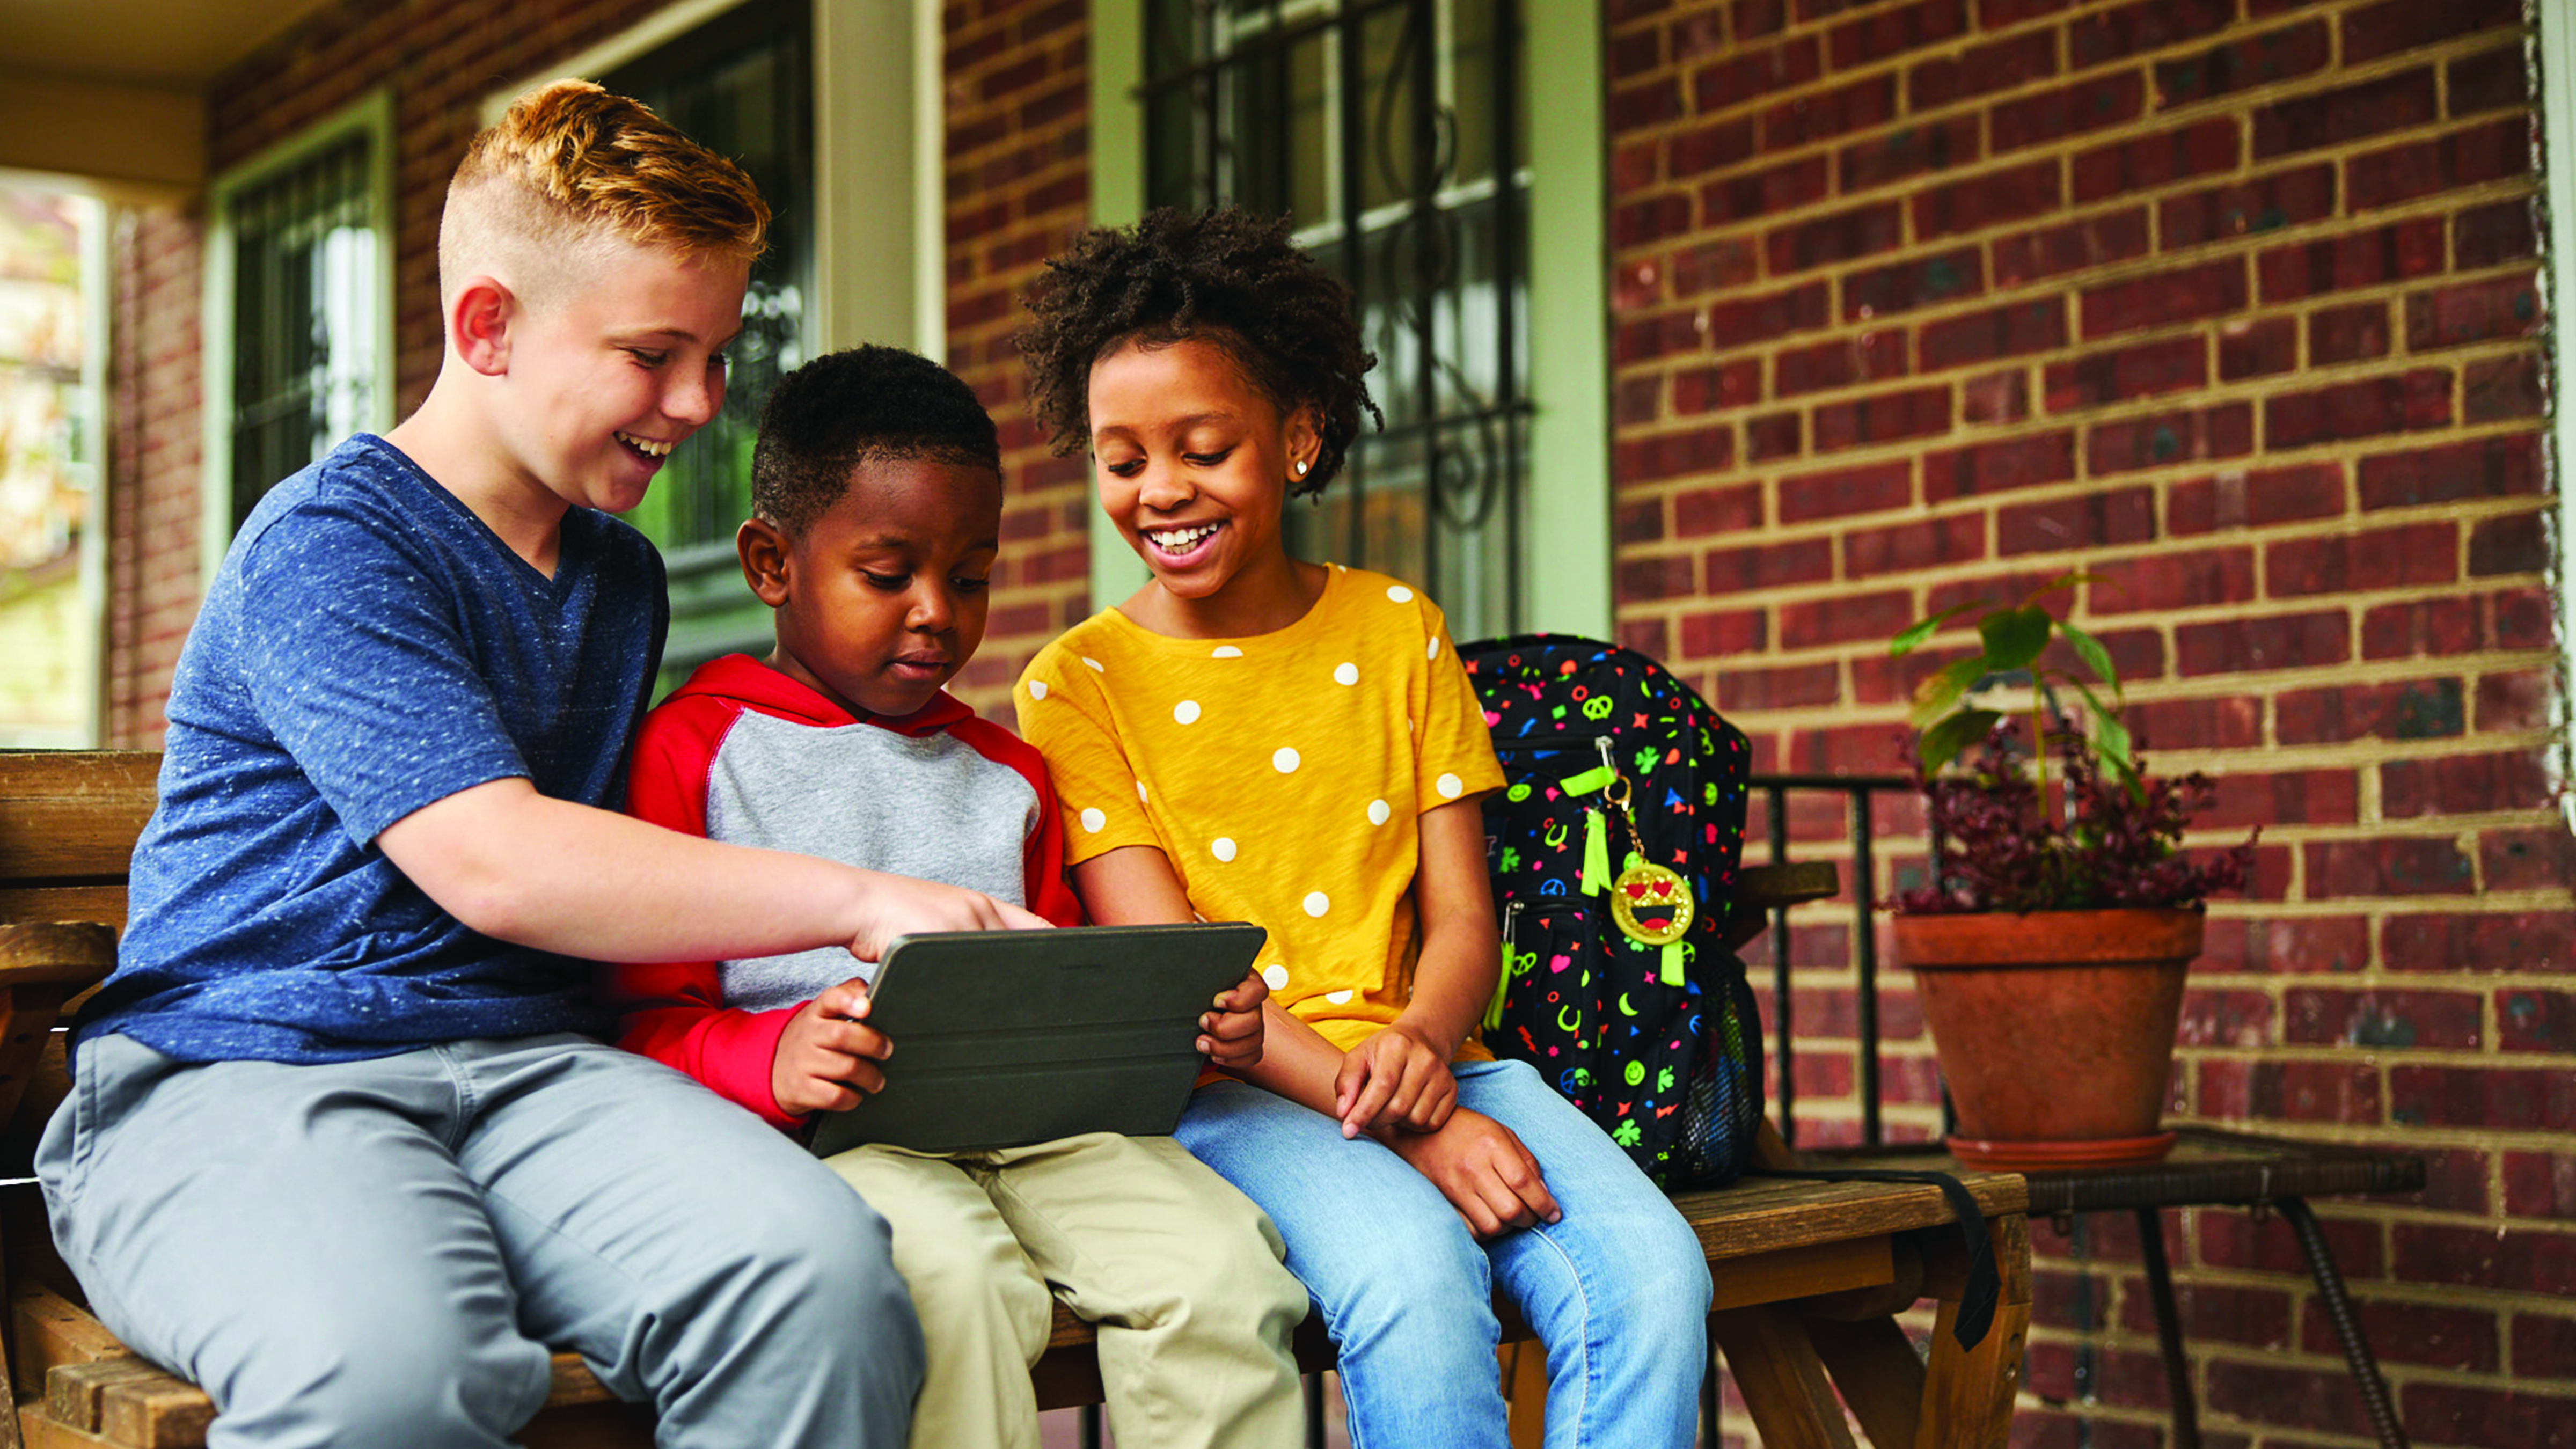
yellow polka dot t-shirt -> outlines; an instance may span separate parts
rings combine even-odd
[[[1345,1051],[1397,1018],[1407,1001],[1420,944],[1412,894],[1422,812],[1501,787],[1502,779],[1480,706],[1450,644],[1440,609],[1405,585],[1377,573],[1332,566],[1323,595],[1302,619],[1271,634],[1235,639],[1179,639],[1150,632],[1111,608],[1074,627],[1038,654],[1014,691],[1021,733],[1043,754],[1066,815],[1068,865],[1129,845],[1163,850],[1203,919],[1253,921],[1269,933],[1258,964],[1279,1003]],[[1471,1037],[1458,1056],[1481,1061],[1490,1055]]]

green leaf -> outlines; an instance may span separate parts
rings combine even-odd
[[[1948,765],[1966,748],[1988,734],[2002,717],[1998,711],[1972,708],[1951,715],[1923,732],[1917,749],[1927,772],[1936,772]]]
[[[1998,610],[1985,616],[1978,624],[1989,667],[1997,673],[2029,667],[2045,649],[2053,621],[2046,611],[2034,605],[2015,609]]]
[[[2100,757],[2109,762],[2124,775],[2134,774],[2131,736],[2122,723],[2114,716],[2100,709],[2096,704],[2091,737],[2092,747]]]
[[[2065,637],[2080,661],[2101,681],[2117,692],[2121,688],[2114,665],[2103,645],[2086,631],[2069,621],[2059,620],[2055,625],[2058,632]]]
[[[2039,600],[2052,594],[2069,590],[2079,585],[2108,582],[2103,576],[2079,571],[2065,574],[2035,589],[2024,599],[2025,606],[2036,604]]]
[[[1923,681],[1915,691],[1909,721],[1917,729],[1925,728],[1951,710],[1974,684],[1987,673],[1987,659],[1982,654],[1953,662]]]
[[[1918,647],[1931,637],[1943,623],[1966,610],[1984,605],[1987,601],[1979,600],[1952,606],[1910,626],[1895,637],[1889,647],[1890,657],[1901,657]]]

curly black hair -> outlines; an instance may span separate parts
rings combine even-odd
[[[756,515],[792,536],[800,533],[841,500],[855,467],[867,461],[920,460],[1001,470],[997,427],[971,388],[938,364],[900,347],[868,345],[818,356],[780,379],[763,407],[752,463],[752,503]]]
[[[1034,317],[1013,339],[1029,365],[1032,406],[1060,456],[1078,453],[1089,444],[1087,390],[1092,364],[1130,339],[1151,346],[1198,338],[1222,349],[1284,416],[1300,406],[1312,407],[1323,445],[1312,471],[1291,486],[1291,497],[1317,493],[1335,476],[1358,433],[1363,408],[1382,428],[1384,419],[1362,380],[1378,359],[1364,344],[1348,288],[1290,241],[1287,218],[1265,219],[1232,207],[1192,213],[1163,207],[1130,228],[1092,228],[1048,264],[1025,302]]]

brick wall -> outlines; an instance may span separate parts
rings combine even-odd
[[[201,231],[195,219],[167,211],[127,211],[116,214],[110,237],[111,302],[107,476],[107,616],[104,637],[104,743],[123,746],[157,741],[172,667],[198,601],[200,314],[202,284]]]
[[[1863,772],[1897,768],[1905,692],[1945,655],[1892,668],[1883,642],[1925,612],[2085,568],[2106,576],[2076,606],[2118,660],[2158,766],[2221,777],[2205,840],[2265,827],[2251,898],[2218,906],[2184,1021],[2176,1116],[2427,1152],[2433,1183],[2415,1199],[2320,1205],[2417,1441],[2537,1449],[2576,1434],[2576,1153],[2576,1015],[2569,837],[2552,807],[2553,616],[2529,107],[2521,6],[2508,0],[1904,0],[1609,0],[1619,621],[1626,640],[1671,661],[1755,737],[1764,765]],[[2215,1210],[2168,1218],[2211,1444],[2355,1444],[2368,1432],[2286,1228]],[[2130,1222],[2038,1230],[2040,1308],[2020,1442],[2153,1446],[2165,1396]],[[1795,958],[1801,1106],[1811,1138],[1853,1135],[1849,907],[1803,932]],[[1887,1000],[1896,1135],[1933,1130],[1938,1091],[1902,972]],[[1792,819],[1810,854],[1833,854],[1843,821],[1834,809]],[[1921,860],[1898,845],[1873,890]]]
[[[1025,370],[1009,339],[1022,320],[1018,299],[1051,256],[1089,221],[1088,6],[1081,0],[956,0],[943,13],[947,81],[945,153],[949,366],[972,385],[1000,423],[1006,483],[1003,540],[985,642],[954,688],[961,699],[993,718],[1010,721],[1009,687],[1037,649],[1090,612],[1086,528],[1094,497],[1083,460],[1055,458],[1027,412]]]

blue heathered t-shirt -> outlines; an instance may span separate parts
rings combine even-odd
[[[613,809],[666,632],[667,605],[661,559],[636,530],[587,508],[567,513],[555,577],[541,575],[390,443],[359,434],[263,497],[226,554],[183,650],[170,695],[158,809],[138,842],[130,875],[130,920],[115,973],[82,1013],[81,1038],[121,1031],[179,1060],[349,1061],[450,1041],[605,1027],[587,998],[588,964],[502,942],[471,930],[429,899],[372,844],[380,831],[421,807],[495,778],[526,777],[546,796]]]

